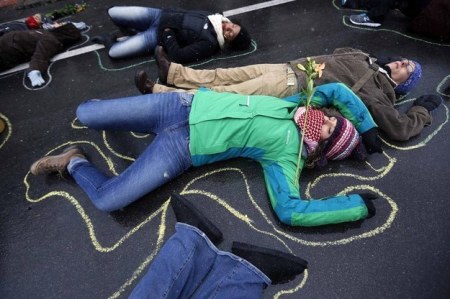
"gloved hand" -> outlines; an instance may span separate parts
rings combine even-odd
[[[441,97],[437,95],[422,95],[413,102],[413,106],[421,106],[428,110],[430,112],[437,108],[442,102],[443,101]]]
[[[173,30],[169,28],[165,28],[162,35],[162,41],[163,43],[167,41],[168,39],[173,38],[175,34],[174,34]]]
[[[44,84],[45,82],[45,81],[42,77],[41,72],[38,70],[32,70],[28,73],[27,77],[31,80],[31,85],[34,87],[40,86]]]
[[[77,29],[81,31],[87,28],[87,25],[83,22],[72,22],[72,23]]]
[[[369,218],[373,217],[376,213],[376,209],[372,201],[379,197],[377,195],[373,193],[368,192],[366,193],[361,193],[359,194],[362,198],[367,207],[369,215],[367,218]]]
[[[382,153],[383,151],[381,147],[381,141],[378,136],[378,129],[375,127],[365,132],[361,135],[364,144],[368,153],[371,154],[376,153],[374,152]]]

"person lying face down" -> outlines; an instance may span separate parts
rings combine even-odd
[[[208,58],[222,50],[239,51],[248,49],[251,44],[251,38],[248,32],[242,25],[234,23],[222,15],[209,12],[178,9],[161,9],[149,7],[127,6],[115,6],[108,9],[108,14],[112,21],[123,31],[132,34],[127,39],[118,41],[116,35],[106,34],[93,37],[93,41],[104,44],[110,58],[119,59],[152,54],[158,44],[163,46],[171,59],[179,63],[184,63],[196,61]]]
[[[72,146],[59,155],[43,157],[31,165],[31,173],[36,175],[67,170],[98,209],[109,212],[123,208],[178,176],[189,168],[240,157],[252,159],[260,164],[264,172],[265,181],[271,205],[281,222],[295,226],[315,226],[365,219],[374,209],[366,195],[356,194],[333,196],[319,200],[305,200],[301,198],[298,181],[301,169],[307,164],[325,165],[328,160],[340,160],[353,155],[362,159],[366,156],[359,135],[376,134],[376,126],[367,109],[358,97],[341,83],[318,85],[308,115],[297,105],[304,106],[305,96],[282,99],[266,96],[251,96],[200,90],[195,95],[183,93],[166,93],[145,95],[109,100],[93,100],[82,103],[77,110],[77,116],[80,122],[92,129],[131,131],[156,134],[155,139],[134,163],[118,176],[110,177],[98,170],[85,156],[81,148]],[[345,118],[329,117],[316,108],[335,106]]]

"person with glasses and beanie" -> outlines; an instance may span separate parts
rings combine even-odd
[[[128,6],[114,6],[108,9],[108,14],[111,20],[124,32],[132,34],[128,38],[118,41],[116,36],[108,34],[93,37],[93,42],[104,44],[108,52],[109,57],[116,59],[134,57],[140,55],[152,54],[157,45],[162,45],[171,59],[179,63],[187,63],[208,58],[222,50],[227,51],[242,51],[248,49],[251,44],[251,38],[247,30],[241,25],[232,22],[221,14],[202,11],[194,11],[179,9],[161,9],[148,7]]]
[[[407,94],[417,85],[422,75],[421,65],[417,61],[400,58],[377,58],[358,49],[350,48],[339,48],[330,54],[309,57],[319,64],[324,62],[325,68],[321,77],[316,79],[317,85],[335,82],[342,82],[358,95],[367,107],[382,132],[390,139],[396,141],[406,141],[420,133],[426,125],[430,124],[432,119],[431,112],[442,103],[442,98],[437,95],[423,95],[416,100],[406,113],[399,112],[395,107],[398,96]],[[159,81],[167,85],[157,84],[149,78],[145,71],[141,70],[136,73],[135,83],[141,93],[195,90],[197,88],[203,86],[219,92],[230,92],[242,94],[251,94],[268,95],[283,98],[296,93],[305,88],[305,74],[297,68],[297,64],[304,64],[307,58],[301,58],[282,64],[260,64],[226,69],[224,68],[208,70],[195,70],[170,61],[166,55],[156,55],[159,68]],[[382,148],[369,146],[366,150],[379,152]]]

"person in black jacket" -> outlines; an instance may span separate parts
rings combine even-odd
[[[234,23],[222,15],[203,11],[191,11],[179,9],[163,9],[133,6],[115,6],[108,9],[108,14],[113,22],[123,30],[132,31],[137,33],[124,40],[118,42],[115,37],[110,35],[95,36],[92,41],[104,44],[111,58],[125,58],[152,53],[158,44],[162,45],[173,62],[184,63],[205,59],[226,48],[235,51],[248,49],[251,43],[251,39],[246,29],[240,25]]]
[[[29,61],[29,71],[27,75],[33,87],[44,85],[45,81],[42,77],[42,73],[46,72],[51,58],[58,53],[77,42],[81,39],[81,33],[73,24],[69,23],[49,31],[45,30],[36,30],[14,31],[9,32],[0,37],[0,72],[7,70],[19,64],[24,63]]]

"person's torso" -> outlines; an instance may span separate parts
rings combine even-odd
[[[183,47],[202,40],[210,42],[212,46],[217,47],[219,46],[216,34],[214,29],[208,18],[209,12],[197,11],[163,10],[159,26],[160,32],[166,28],[171,28],[175,33],[178,43]]]
[[[296,160],[299,148],[299,133],[297,127],[292,119],[292,110],[296,107],[295,103],[286,102],[276,98],[265,96],[251,96],[212,92],[208,91],[198,91],[194,98],[189,120],[190,128],[190,147],[193,165],[196,166],[236,157],[248,157],[259,161],[264,160]]]

